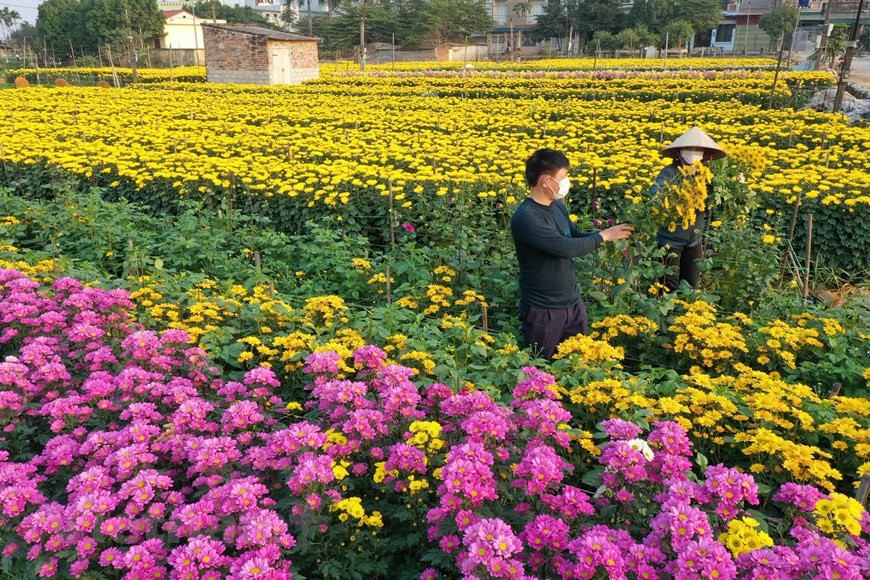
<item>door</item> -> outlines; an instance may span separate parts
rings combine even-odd
[[[292,68],[291,59],[290,47],[274,46],[270,46],[271,60],[270,80],[271,84],[286,84],[290,83],[292,77],[291,72]]]

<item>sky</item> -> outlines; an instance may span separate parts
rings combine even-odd
[[[23,21],[26,21],[35,24],[37,16],[37,6],[45,0],[0,0],[0,8],[7,7],[18,12],[21,16]]]

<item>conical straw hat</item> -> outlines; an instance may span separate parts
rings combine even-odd
[[[679,150],[685,148],[701,148],[705,150],[708,157],[712,159],[718,159],[726,156],[725,151],[710,137],[701,129],[695,126],[672,142],[669,146],[660,150],[660,154],[665,157],[676,158],[679,154]]]

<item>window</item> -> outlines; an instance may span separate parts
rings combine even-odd
[[[508,22],[508,6],[506,1],[493,1],[493,17],[494,21],[498,24],[504,24]]]
[[[735,29],[735,24],[724,24],[719,26],[716,30],[716,43],[728,43],[733,42],[733,38]]]

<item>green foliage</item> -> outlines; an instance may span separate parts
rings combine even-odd
[[[717,27],[722,19],[722,4],[720,0],[676,0],[674,3],[674,10],[670,18],[678,18],[683,19],[689,22],[696,33],[700,33]]]
[[[761,16],[758,27],[766,33],[773,39],[777,39],[794,30],[797,23],[798,9],[795,4],[783,4],[774,8],[769,12]]]
[[[619,0],[588,0],[583,2],[574,1],[567,3],[567,12],[569,19],[573,22],[576,31],[584,33],[589,36],[599,31],[617,32],[623,25],[624,17]]]
[[[131,37],[143,44],[162,34],[165,19],[155,0],[48,0],[40,5],[36,28],[45,43],[55,47],[59,54],[67,55],[71,44],[77,50],[83,50],[95,55],[99,49],[105,51],[107,45],[117,50],[124,46],[129,46]]]
[[[197,0],[196,2],[183,4],[183,9],[192,12],[198,16],[203,17],[207,17],[226,20],[230,24],[250,24],[272,28],[279,28],[264,17],[256,12],[249,6],[243,6],[236,4],[233,6],[229,6],[217,0]]]
[[[720,0],[638,0],[633,5],[628,17],[628,23],[633,26],[644,25],[654,32],[663,33],[667,27],[679,19],[688,22],[695,33],[699,33],[716,27],[721,19],[722,6]]]
[[[695,32],[690,21],[680,19],[669,23],[664,28],[663,33],[667,34],[667,40],[670,46],[679,46],[683,45],[691,40]],[[665,38],[660,40],[664,44]]]
[[[365,17],[366,43],[391,43],[394,37],[397,44],[404,46],[437,46],[449,41],[464,41],[467,36],[484,33],[492,27],[492,20],[482,0],[405,0],[400,2],[368,3],[357,4],[345,1],[332,15],[317,15],[312,18],[312,33],[322,39],[326,50],[337,50],[348,49],[358,45],[360,41],[360,20]],[[307,33],[307,17],[297,24],[297,28]]]
[[[537,41],[548,39],[556,39],[561,43],[562,38],[567,36],[569,28],[569,22],[566,3],[546,3],[543,8],[543,13],[537,17],[535,27],[530,33],[531,37]]]
[[[622,29],[616,36],[617,42],[621,48],[628,49],[639,49],[654,43],[658,40],[655,34],[650,31],[644,24],[639,24],[631,28]]]
[[[462,41],[469,35],[486,33],[492,26],[492,20],[484,3],[480,0],[431,0],[423,3],[422,9],[413,26],[411,37],[419,39],[421,44],[431,44],[437,46],[449,41]]]

